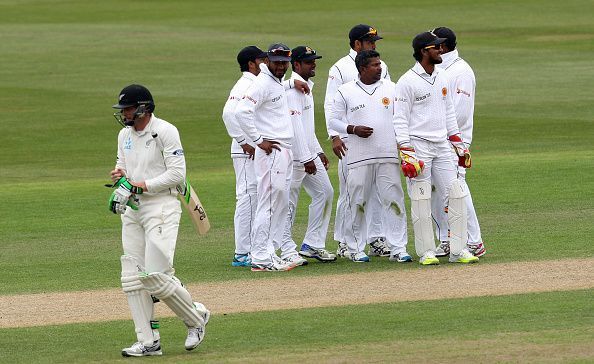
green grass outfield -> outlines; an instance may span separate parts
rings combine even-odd
[[[267,278],[229,267],[233,249],[234,180],[227,136],[220,115],[229,91],[240,74],[234,57],[244,45],[257,44],[262,48],[280,40],[292,47],[306,43],[325,57],[318,61],[315,94],[318,136],[332,161],[330,174],[336,189],[336,159],[324,139],[323,98],[328,68],[348,51],[348,29],[359,22],[375,25],[384,39],[377,44],[394,81],[413,64],[411,41],[415,34],[437,26],[448,25],[458,33],[460,53],[475,69],[478,84],[473,151],[474,163],[468,179],[489,253],[479,264],[594,256],[594,94],[591,83],[594,78],[594,3],[588,0],[487,2],[462,0],[425,3],[400,1],[291,3],[226,1],[0,1],[0,278],[0,293],[6,294],[111,288],[119,287],[120,219],[107,211],[108,190],[103,186],[115,162],[117,127],[110,108],[122,87],[135,81],[149,87],[156,101],[156,114],[178,126],[184,146],[189,174],[209,214],[213,230],[198,240],[186,215],[182,220],[175,265],[184,282]],[[411,320],[392,334],[378,319],[345,341],[358,350],[344,349],[333,338],[352,330],[361,309],[370,318],[374,313],[366,307],[275,312],[214,317],[211,330],[214,335],[203,345],[205,359],[239,358],[254,352],[243,343],[237,353],[231,346],[239,340],[233,328],[243,327],[255,346],[274,357],[291,361],[304,359],[295,345],[287,354],[284,344],[303,342],[300,329],[275,331],[276,342],[266,333],[271,322],[290,322],[322,314],[342,318],[320,332],[311,329],[327,349],[342,359],[345,351],[364,361],[365,345],[357,343],[357,335],[374,346],[380,336],[409,349],[407,355],[423,348],[424,336],[432,343],[451,342],[447,330],[435,331],[421,322],[442,305],[464,306],[463,301],[379,305],[383,318],[399,319],[398,309],[404,309]],[[89,361],[115,357],[119,348],[130,340],[130,322],[51,327],[59,341],[39,348],[31,343],[42,342],[46,329],[11,329],[0,335],[0,348],[29,348],[27,352],[10,350],[10,361]],[[592,290],[586,292],[469,300],[487,311],[487,325],[476,324],[472,331],[483,340],[513,325],[546,297],[552,308],[547,320],[592,344],[592,307],[585,303]],[[315,264],[289,273],[302,276],[375,270],[400,270],[413,268],[376,259],[370,265],[356,266],[345,261],[334,264]],[[536,319],[526,321],[514,347],[532,347],[534,340],[556,340],[554,330],[543,329]],[[573,306],[565,303],[569,298],[590,317],[571,329]],[[303,236],[307,197],[302,197],[296,228],[296,241]],[[498,304],[511,307],[492,328],[489,324]],[[165,349],[177,360],[201,359],[200,352],[187,356]],[[457,357],[443,351],[434,359],[463,360],[467,354]],[[478,343],[468,347],[474,353],[491,352]],[[521,358],[524,351],[511,351],[509,360]],[[566,336],[559,335],[571,352],[572,345]],[[471,339],[460,329],[459,339]],[[181,330],[171,330],[171,336],[182,335]],[[558,360],[580,360],[579,355]],[[89,346],[95,336],[101,344]],[[42,353],[31,360],[31,351]],[[367,358],[383,362],[383,356]]]

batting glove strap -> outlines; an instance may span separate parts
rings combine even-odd
[[[116,182],[117,183],[113,186],[117,188],[122,188],[128,191],[133,194],[142,194],[144,190],[140,187],[134,186],[129,182],[125,176],[123,176]]]

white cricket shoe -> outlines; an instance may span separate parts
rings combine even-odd
[[[466,264],[475,263],[479,261],[479,258],[475,256],[466,249],[463,249],[460,253],[460,254],[455,255],[457,254],[450,253],[449,262],[456,263],[461,263]]]
[[[294,254],[290,256],[283,259],[283,261],[295,267],[299,266],[303,266],[308,264],[308,261],[300,256],[299,254]]]
[[[141,342],[136,342],[130,347],[122,349],[122,356],[127,357],[131,357],[154,356],[158,356],[162,355],[160,344],[160,340],[154,341],[152,346],[147,346],[149,347],[144,346]]]
[[[429,250],[420,258],[419,263],[422,265],[439,265],[439,261],[436,257],[434,252],[430,250]]]
[[[203,326],[198,326],[200,327],[192,328],[188,328],[188,332],[187,337],[185,343],[185,349],[189,351],[193,350],[194,349],[203,341],[205,334],[205,327]]]
[[[450,253],[450,245],[449,241],[441,241],[440,245],[437,247],[435,253],[436,257],[441,257],[448,256]]]

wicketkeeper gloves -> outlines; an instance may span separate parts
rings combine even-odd
[[[458,157],[458,165],[464,168],[471,168],[472,163],[471,160],[471,155],[469,151],[466,146],[458,135],[452,135],[448,137],[448,138],[454,149]]]
[[[424,162],[418,159],[416,155],[415,149],[411,146],[399,146],[399,153],[401,161],[401,168],[405,176],[409,178],[413,178],[418,176],[422,171],[424,167]]]

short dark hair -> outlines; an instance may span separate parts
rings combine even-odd
[[[355,59],[355,62],[357,70],[358,71],[363,67],[367,66],[370,62],[370,59],[373,58],[380,57],[380,55],[377,51],[373,50],[367,50],[359,53],[357,55]]]
[[[413,56],[416,61],[421,62],[422,60],[422,49],[415,49],[413,53]]]

